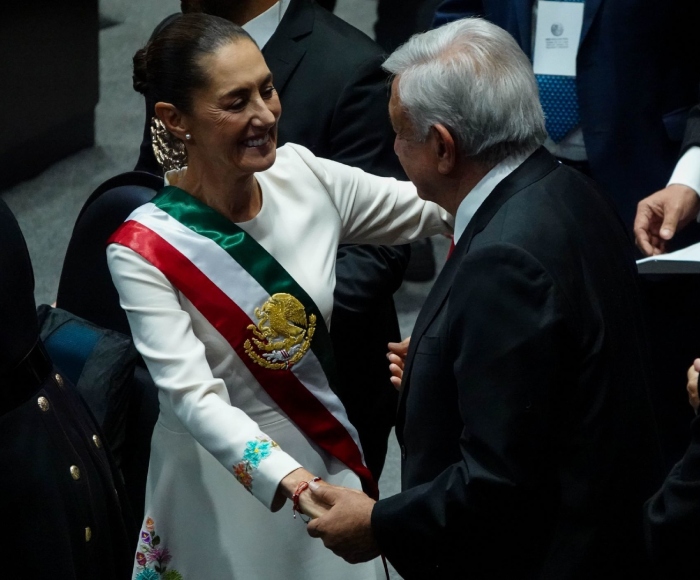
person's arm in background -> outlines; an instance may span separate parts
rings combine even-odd
[[[700,105],[696,105],[689,113],[680,158],[666,188],[656,192],[639,202],[634,225],[634,234],[637,245],[644,254],[649,256],[665,253],[667,242],[671,240],[677,231],[692,221],[700,211]]]

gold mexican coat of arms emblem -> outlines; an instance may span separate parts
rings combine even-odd
[[[250,324],[246,329],[252,331],[252,336],[244,341],[244,348],[249,357],[259,365],[269,369],[280,370],[288,369],[305,355],[309,348],[316,328],[316,317],[313,313],[307,317],[304,307],[294,296],[284,293],[275,293],[260,307],[255,309],[255,315],[258,320],[257,325]]]

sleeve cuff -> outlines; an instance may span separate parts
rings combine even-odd
[[[684,185],[691,188],[700,196],[700,146],[693,146],[686,151],[678,161],[669,181],[668,185],[673,184]]]
[[[273,441],[266,436],[262,436],[248,442],[242,459],[232,467],[234,477],[255,497],[270,510],[282,478],[301,466],[299,463],[286,453]]]

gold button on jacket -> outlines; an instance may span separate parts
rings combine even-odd
[[[74,465],[70,467],[70,471],[72,478],[76,481],[80,479],[81,475],[80,470],[77,466]]]

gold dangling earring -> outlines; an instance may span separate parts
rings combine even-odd
[[[175,169],[179,169],[187,165],[187,153],[183,142],[169,132],[163,123],[158,117],[154,116],[151,121],[151,142],[155,157],[165,172]]]

